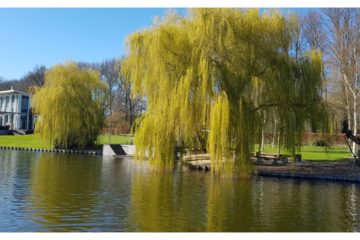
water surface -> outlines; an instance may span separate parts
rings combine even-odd
[[[277,232],[290,231],[360,231],[360,193],[358,184],[317,181],[254,177],[247,180],[242,179],[214,177],[207,173],[187,171],[178,166],[172,171],[153,170],[144,165],[134,163],[132,159],[116,159],[94,156],[0,150],[0,231],[20,231],[25,232],[52,231],[89,231],[93,232],[148,231],[164,232],[183,231]]]

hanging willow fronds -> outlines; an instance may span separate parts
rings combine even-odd
[[[223,165],[227,165],[225,162],[231,160],[231,157],[227,155],[223,155],[230,152],[228,151],[229,145],[229,116],[230,114],[229,103],[225,92],[221,92],[214,103],[211,109],[210,118],[210,123],[209,146],[209,150],[211,153],[211,164],[213,172],[217,172],[222,169]]]
[[[69,63],[62,65],[57,65],[52,68],[46,73],[44,86],[35,88],[32,100],[35,113],[41,115],[36,124],[36,130],[55,147],[66,148],[78,147],[82,148],[90,146],[94,143],[103,125],[104,113],[104,106],[106,86],[100,79],[99,72],[92,70],[81,69],[74,63]]]
[[[171,165],[176,144],[181,143],[189,148],[198,148],[207,143],[210,151],[212,168],[217,172],[230,166],[231,171],[248,174],[250,170],[249,160],[254,144],[259,142],[265,112],[274,112],[279,118],[278,126],[285,147],[294,151],[295,147],[299,146],[306,121],[312,116],[324,116],[320,95],[322,71],[321,52],[309,52],[302,57],[292,56],[291,49],[296,21],[289,21],[277,12],[260,14],[258,10],[216,9],[195,9],[190,11],[189,17],[183,17],[172,14],[165,16],[159,24],[149,29],[131,34],[128,40],[129,54],[123,63],[122,73],[132,82],[133,94],[147,97],[147,111],[137,123],[139,127],[135,137],[138,157],[143,158],[147,154],[151,163]]]

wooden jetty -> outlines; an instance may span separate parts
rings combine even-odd
[[[184,156],[183,156],[182,160],[185,165],[192,169],[203,170],[207,171],[210,170],[210,154],[189,154]]]

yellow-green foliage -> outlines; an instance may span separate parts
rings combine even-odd
[[[319,91],[321,87],[321,55],[317,52],[307,53],[301,58],[292,53],[292,42],[298,28],[298,21],[289,21],[276,11],[260,14],[258,10],[220,9],[193,9],[187,18],[171,14],[165,16],[155,27],[132,34],[128,40],[129,54],[124,62],[122,70],[126,77],[131,80],[133,93],[147,98],[147,112],[137,122],[138,130],[135,135],[138,157],[143,158],[147,152],[150,161],[163,164],[171,165],[174,155],[174,149],[177,144],[192,148],[198,148],[207,144],[211,154],[213,170],[218,172],[230,163],[231,169],[239,173],[246,173],[250,171],[249,159],[254,144],[259,142],[259,136],[266,112],[275,112],[280,119],[279,127],[281,136],[281,142],[286,148],[294,150],[300,144],[305,122],[312,116],[321,116],[324,112],[320,103]]]
[[[103,124],[103,104],[106,87],[99,77],[99,72],[93,70],[81,69],[74,63],[69,63],[62,65],[56,65],[46,73],[44,86],[39,88],[35,88],[32,100],[35,111],[40,117],[36,125],[36,129],[40,132],[43,137],[56,147],[67,148],[78,147],[82,148],[93,144]]]
[[[226,149],[230,147],[228,143],[229,139],[228,134],[229,136],[229,103],[226,94],[224,92],[218,96],[211,110],[210,117],[210,123],[209,146],[209,150],[212,154],[211,162],[212,170],[215,172],[221,170],[223,163],[223,157],[225,161],[230,160],[229,156],[222,156],[226,153],[230,153]]]

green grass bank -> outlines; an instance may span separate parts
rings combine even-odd
[[[301,154],[303,160],[329,161],[347,160],[348,159],[352,157],[347,147],[337,146],[329,147],[329,148],[313,146],[302,146],[301,150],[297,153]],[[265,145],[264,148],[264,152],[269,153],[276,153],[277,149],[276,148],[272,148],[271,145]],[[285,151],[281,151],[282,154],[290,154]]]
[[[344,147],[334,147],[328,148],[312,146],[303,146],[300,152],[303,160],[330,161],[344,160],[351,158],[348,148]],[[0,136],[0,146],[24,147],[35,148],[39,148],[50,149],[53,147],[41,138],[39,134],[32,134],[30,135]],[[126,136],[118,136],[112,135],[109,139],[109,135],[100,135],[95,144],[97,148],[104,144],[108,144],[110,139],[110,144],[132,144],[132,137]],[[271,145],[265,145],[264,152],[271,153],[276,153],[276,148],[272,148]],[[287,152],[282,151],[283,154]]]
[[[43,139],[41,138],[40,134],[31,134],[27,135],[12,135],[0,136],[0,146],[22,147],[50,149],[54,147],[48,143]],[[132,137],[124,136],[111,136],[110,139],[110,143],[113,144],[131,144],[132,142]],[[107,135],[100,135],[97,140],[95,144],[98,147],[104,144],[108,144],[109,142],[109,136]]]

